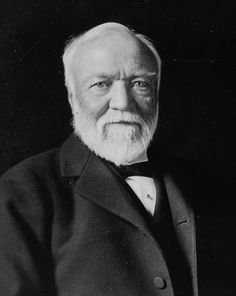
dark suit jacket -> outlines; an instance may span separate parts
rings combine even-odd
[[[7,172],[0,181],[0,296],[54,295],[69,296],[135,296],[174,295],[172,282],[164,256],[156,238],[154,237],[144,211],[138,200],[106,165],[103,161],[92,153],[75,137],[71,136],[63,145],[61,149],[55,149],[24,161]],[[199,296],[220,295],[235,295],[234,279],[235,257],[235,229],[231,221],[230,210],[225,217],[224,206],[229,204],[210,194],[205,184],[211,185],[202,172],[182,161],[161,161],[156,164],[160,169],[170,206],[174,227],[191,271],[195,296],[199,288]]]

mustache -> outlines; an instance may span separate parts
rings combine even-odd
[[[136,124],[141,125],[144,121],[142,117],[138,114],[125,111],[109,111],[109,112],[103,115],[97,122],[98,126],[105,126],[105,125],[118,123],[122,124]]]

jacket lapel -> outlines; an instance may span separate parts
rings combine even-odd
[[[155,240],[148,224],[149,219],[146,212],[141,205],[139,207],[139,201],[135,195],[129,190],[128,185],[124,184],[104,163],[101,159],[92,154],[91,154],[86,166],[76,185],[76,192],[111,213],[116,215],[134,225],[141,231],[154,241]],[[163,178],[170,206],[171,213],[173,218],[174,227],[182,249],[184,253],[187,257],[187,261],[192,274],[193,280],[194,295],[198,296],[197,287],[196,245],[194,215],[191,204],[187,200],[185,195],[189,196],[189,192],[182,192],[181,187],[177,186],[178,182],[173,178],[172,174],[163,174]],[[189,189],[193,190],[190,183],[188,183]]]
[[[79,177],[75,186],[75,192],[81,196],[91,201],[91,202],[137,227],[141,231],[156,243],[149,224],[150,218],[138,199],[126,183],[118,178],[106,165],[102,160],[90,151],[80,141],[76,136],[72,135],[64,144],[61,151],[61,171],[63,176],[68,177]],[[196,261],[194,215],[190,203],[187,202],[188,197],[190,197],[194,190],[194,186],[186,174],[186,170],[184,175],[181,174],[178,167],[177,172],[167,169],[167,173],[163,173],[163,179],[169,201],[171,211],[176,232],[184,253],[187,254],[187,259],[192,272],[193,277],[194,295],[197,296],[196,273]]]
[[[188,265],[189,265],[193,278],[193,283],[194,295],[196,296],[198,295],[197,282],[197,277],[196,254],[196,245],[195,230],[194,215],[191,204],[187,202],[185,194],[181,190],[173,176],[169,174],[164,174],[163,179],[165,186],[168,198],[174,226],[178,240],[179,240],[181,249],[186,256]]]
[[[134,225],[145,234],[155,241],[151,233],[148,221],[145,217],[147,213],[140,204],[138,199],[132,192],[126,183],[118,178],[105,164],[102,160],[91,153],[91,154],[84,170],[77,182],[75,188],[75,192],[111,213],[121,218]]]

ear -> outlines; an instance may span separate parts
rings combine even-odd
[[[71,109],[73,108],[73,95],[72,91],[68,89],[68,99]]]

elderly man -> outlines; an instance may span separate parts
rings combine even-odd
[[[224,295],[210,289],[211,277],[207,277],[206,266],[211,264],[209,259],[202,269],[206,272],[201,286],[197,284],[196,232],[193,209],[194,197],[197,197],[199,204],[204,200],[196,169],[182,161],[155,155],[154,143],[147,156],[147,150],[154,135],[158,120],[158,94],[161,70],[161,60],[152,43],[144,36],[116,23],[106,23],[93,28],[82,35],[73,39],[67,44],[63,57],[65,77],[69,100],[73,115],[74,134],[69,137],[60,149],[54,149],[24,161],[7,172],[1,179],[0,189],[0,294],[4,296],[50,295],[71,296],[111,296],[198,295],[198,286],[204,291],[201,295]],[[207,235],[199,231],[199,237]]]

